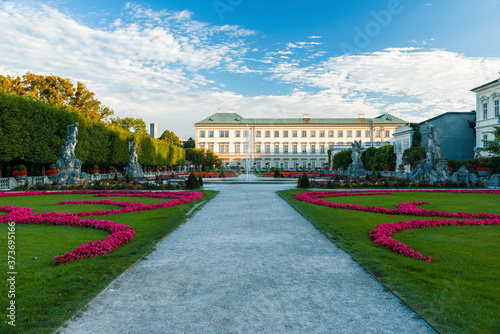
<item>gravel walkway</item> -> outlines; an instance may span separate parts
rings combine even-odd
[[[345,253],[340,250],[274,192],[292,186],[288,185],[221,184],[208,187],[222,191],[190,220],[166,238],[148,258],[134,267],[119,278],[89,306],[82,316],[69,323],[62,333],[313,333],[429,333],[434,331],[389,292],[384,292],[380,283],[366,272]]]

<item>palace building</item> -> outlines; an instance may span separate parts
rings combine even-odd
[[[328,149],[334,153],[350,148],[353,141],[361,140],[365,148],[372,146],[377,147],[389,144],[394,133],[396,127],[408,124],[408,122],[389,114],[384,114],[374,118],[365,118],[363,113],[357,118],[310,118],[308,114],[304,114],[302,118],[244,118],[231,109],[226,113],[218,112],[195,124],[197,148],[211,150],[231,166],[246,162],[247,157],[258,170],[273,167],[286,169],[305,168],[323,168],[328,161]]]
[[[494,136],[493,132],[495,127],[500,125],[500,78],[498,79],[475,88],[470,91],[476,93],[476,147],[480,149],[484,147],[484,140],[493,140]],[[488,156],[488,152],[481,152],[481,156]]]

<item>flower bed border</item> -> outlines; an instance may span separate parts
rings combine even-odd
[[[0,216],[0,223],[14,222],[24,224],[40,224],[74,226],[90,227],[107,231],[112,233],[103,241],[99,240],[91,241],[76,248],[72,251],[54,258],[53,264],[57,265],[87,257],[95,257],[109,252],[128,243],[135,235],[135,231],[130,227],[123,224],[118,224],[109,220],[81,219],[80,216],[108,215],[113,214],[139,211],[152,210],[171,207],[184,204],[202,198],[203,193],[186,191],[180,192],[159,192],[127,190],[109,191],[72,190],[68,191],[49,192],[45,191],[31,191],[20,193],[0,193],[0,197],[34,196],[41,195],[68,194],[94,194],[95,197],[112,196],[143,197],[176,199],[172,201],[146,205],[134,202],[121,202],[108,200],[94,201],[61,201],[56,204],[102,204],[123,206],[118,210],[107,210],[73,213],[64,213],[50,212],[34,214],[30,208],[22,208],[9,205],[0,207],[0,212],[7,212]]]
[[[377,225],[375,229],[370,232],[370,236],[373,242],[379,245],[389,249],[399,254],[424,261],[431,262],[433,258],[424,256],[403,243],[395,240],[391,236],[399,231],[417,228],[433,227],[451,225],[457,226],[484,225],[500,225],[500,215],[483,213],[476,214],[465,212],[447,212],[435,210],[428,210],[417,207],[429,202],[417,202],[399,203],[397,209],[390,209],[379,207],[365,207],[360,205],[335,203],[322,200],[317,198],[352,196],[389,195],[399,192],[432,192],[455,193],[481,193],[500,194],[500,190],[470,190],[438,189],[429,190],[419,189],[408,190],[398,189],[396,190],[369,190],[335,191],[319,192],[315,191],[295,194],[295,199],[310,203],[329,207],[352,210],[395,215],[406,215],[432,217],[459,218],[466,218],[467,220],[454,219],[442,220],[435,219],[403,221],[395,223],[386,223]]]

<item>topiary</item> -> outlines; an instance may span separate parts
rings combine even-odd
[[[219,173],[219,178],[225,178],[225,175],[223,170],[221,169]]]
[[[114,181],[118,181],[118,177],[116,172],[113,179]]]
[[[192,172],[191,172],[186,182],[186,189],[196,189],[200,188],[200,185],[194,173]]]
[[[198,178],[198,182],[201,188],[202,186],[203,188],[203,180],[201,175],[199,175]]]
[[[299,186],[299,188],[310,188],[310,182],[308,177],[306,173],[304,172],[302,175],[301,180]]]
[[[280,178],[280,174],[279,170],[276,169],[274,173],[273,178]]]

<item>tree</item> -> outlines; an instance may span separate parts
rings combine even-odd
[[[377,151],[378,150],[374,147],[370,147],[368,148],[362,152],[361,157],[361,159],[363,166],[365,169],[374,171],[373,166],[374,157]]]
[[[409,125],[414,131],[412,138],[412,147],[417,147],[421,145],[421,142],[422,134],[420,131],[420,125],[417,123],[410,123]]]
[[[165,130],[159,139],[165,141],[170,144],[180,147],[182,147],[179,137],[172,132],[168,130]]]
[[[127,117],[123,118],[117,118],[119,117],[115,118],[111,118],[110,120],[111,124],[117,125],[122,127],[122,128],[127,130],[131,133],[142,135],[146,135],[147,133],[147,129],[146,124],[142,119],[138,118]]]
[[[425,153],[426,148],[421,146],[417,146],[419,147],[411,147],[407,149],[403,152],[402,159],[402,163],[406,165],[416,166],[417,163],[422,160],[426,157],[426,151]]]
[[[333,167],[336,168],[341,168],[339,167],[347,168],[347,166],[351,163],[352,163],[351,153],[352,153],[351,149],[347,149],[337,153],[333,156]]]
[[[299,183],[298,187],[301,188],[310,188],[310,182],[308,177],[306,173],[304,172]]]
[[[484,151],[489,152],[495,155],[499,155],[500,153],[500,126],[496,126],[493,131],[494,139],[492,140],[483,140],[484,146]]]
[[[191,172],[186,182],[186,189],[188,190],[201,188],[197,178],[193,172]]]
[[[192,148],[186,150],[186,160],[190,161],[194,164],[199,165],[201,164],[205,167],[211,167],[215,164],[219,168],[222,164],[222,159],[209,150],[205,150],[201,149]]]
[[[190,138],[185,142],[183,144],[184,149],[193,148],[195,148],[195,142],[193,138],[192,137],[188,137]]]
[[[394,145],[386,145],[379,148],[375,154],[373,158],[373,170],[381,170],[385,167],[387,167],[391,170],[395,170],[395,166],[397,157],[394,151]]]

